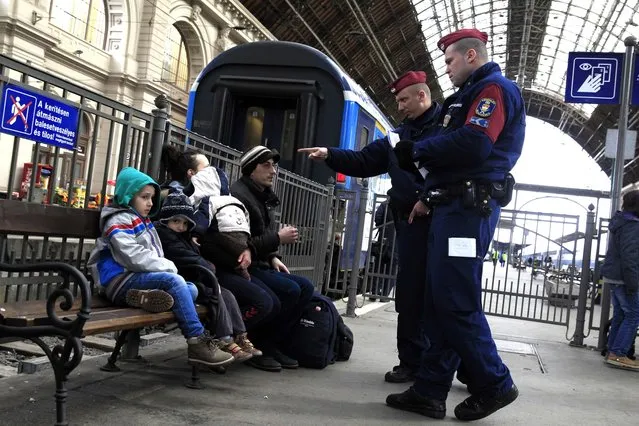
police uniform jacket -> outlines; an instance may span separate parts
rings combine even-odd
[[[336,148],[328,148],[328,157],[325,163],[334,171],[355,177],[370,177],[389,173],[392,187],[388,192],[393,208],[401,212],[410,212],[424,188],[424,179],[418,170],[407,171],[400,168],[397,158],[387,137],[373,141],[359,151]],[[401,140],[411,140],[415,141],[423,138],[429,133],[434,130],[442,107],[434,101],[430,108],[420,116],[413,120],[407,120],[394,130]]]
[[[499,65],[490,61],[474,72],[457,92],[445,100],[439,119],[440,130],[436,137],[424,138],[413,146],[413,158],[428,169],[429,173],[426,178],[426,188],[430,188],[463,181],[469,179],[486,182],[503,180],[505,176],[513,167],[521,154],[525,132],[525,106],[518,86],[503,76]]]

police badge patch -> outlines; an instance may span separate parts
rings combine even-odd
[[[493,112],[496,106],[495,100],[490,98],[482,98],[479,102],[474,113],[478,116],[483,117],[489,117]]]

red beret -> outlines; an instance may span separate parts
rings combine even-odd
[[[440,50],[445,52],[448,47],[452,44],[462,39],[467,38],[475,38],[481,40],[485,44],[488,40],[488,34],[480,31],[476,29],[461,29],[445,36],[440,39],[437,44]]]
[[[405,88],[412,85],[422,83],[426,83],[427,77],[425,72],[421,71],[409,71],[401,76],[396,80],[390,84],[390,90],[392,94],[398,93]]]

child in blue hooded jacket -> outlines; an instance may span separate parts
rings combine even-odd
[[[180,276],[174,263],[165,258],[159,237],[149,217],[155,214],[160,207],[160,187],[152,178],[134,168],[128,167],[121,170],[117,177],[112,206],[102,208],[100,220],[101,237],[97,240],[88,262],[91,274],[100,293],[117,305],[138,307],[154,312],[172,309],[180,328],[188,343],[188,362],[217,366],[233,362],[233,356],[220,350],[222,344],[208,335],[200,321],[193,302],[198,290]]]

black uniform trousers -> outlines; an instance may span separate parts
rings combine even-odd
[[[408,215],[393,210],[394,221],[396,228],[396,242],[398,250],[398,269],[396,285],[396,294],[395,309],[398,314],[397,341],[398,354],[400,365],[416,372],[419,368],[422,352],[429,345],[423,331],[425,286],[426,282],[426,268],[427,254],[425,241],[427,240],[431,219],[427,217],[418,217],[414,219],[412,224],[408,224]]]

